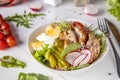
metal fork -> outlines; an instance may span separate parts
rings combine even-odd
[[[109,28],[107,27],[109,27],[106,21],[105,22],[105,18],[97,18],[98,26],[100,31],[101,30],[103,32],[105,32],[105,34],[109,41],[112,47],[115,57],[116,64],[117,66],[117,70],[119,78],[120,78],[120,58],[117,51],[116,50],[114,45],[113,44],[112,40],[110,36]]]

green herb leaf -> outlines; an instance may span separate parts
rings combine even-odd
[[[31,12],[27,13],[26,12],[25,10],[23,15],[18,15],[17,13],[13,16],[9,16],[4,19],[7,21],[11,21],[15,22],[17,27],[22,26],[26,28],[30,28],[31,22],[32,19],[37,17],[40,16],[45,16],[45,14],[41,13],[37,14],[29,13]]]
[[[1,63],[0,63],[2,67],[10,68],[11,67],[19,67],[23,68],[27,65],[25,63],[21,61],[14,58],[15,57],[7,56],[2,56],[4,57],[0,59]]]
[[[28,74],[21,72],[18,77],[18,80],[49,80],[48,76],[45,76],[41,74],[29,73]]]

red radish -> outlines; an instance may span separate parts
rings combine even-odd
[[[81,63],[84,59],[87,59],[85,58],[89,55],[88,54],[84,54],[82,55],[81,55],[74,60],[73,65],[74,66],[78,66],[80,62]]]
[[[77,57],[81,55],[81,53],[79,52],[73,52],[69,53],[69,54],[65,56],[65,60],[70,64],[72,65],[74,61]]]
[[[19,0],[9,0],[10,4],[6,5],[8,7],[15,5]]]
[[[98,12],[98,11],[97,7],[91,4],[89,4],[85,6],[84,11],[85,13],[92,16],[93,15],[97,14]]]
[[[34,3],[29,5],[31,10],[36,12],[40,11],[40,10],[42,7],[42,5],[37,3]]]
[[[79,62],[79,66],[83,64],[87,64],[91,63],[92,59],[93,59],[93,55],[91,51],[88,49],[85,49],[81,50],[81,53],[83,54],[87,54],[89,55],[85,58],[87,59],[84,59],[80,64]]]

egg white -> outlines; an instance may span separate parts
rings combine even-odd
[[[45,34],[47,33],[42,33],[35,38],[39,41],[44,41],[44,44],[48,44],[50,48],[54,43],[56,38],[57,37],[52,37]]]

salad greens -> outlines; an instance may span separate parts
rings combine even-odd
[[[65,44],[63,39],[57,38],[56,38],[52,46],[53,47],[49,47],[49,46],[50,45],[46,44],[43,45],[41,50],[34,50],[33,54],[34,58],[38,60],[40,62],[41,62],[49,67],[54,68],[52,69],[65,70],[74,70],[83,68],[90,65],[93,62],[89,63],[86,63],[82,65],[78,66],[73,66],[73,64],[71,64],[68,62],[67,61],[65,57],[67,54],[73,51],[77,51],[79,49],[83,49],[84,51],[84,48],[88,48],[88,50],[90,50],[89,46],[83,45],[79,42],[73,43],[75,42],[68,44],[65,48]],[[93,28],[93,26],[91,25],[86,28],[86,32],[88,31],[89,33],[89,31],[93,34],[91,35],[95,37],[92,37],[97,40],[98,38],[99,40],[99,53],[101,53],[97,55],[99,56],[102,53],[105,51],[106,42],[106,38],[104,34],[104,33],[99,34],[97,33],[98,29],[99,28]],[[72,26],[73,25],[68,22],[61,22],[56,26],[59,26],[60,30],[61,28],[61,33],[63,30],[63,32],[68,30],[71,29]],[[94,42],[92,41],[93,42],[92,45],[93,46],[96,44],[93,45]],[[95,47],[91,47],[94,48],[95,48]],[[94,49],[95,50],[98,48]],[[94,54],[95,55],[98,53]]]
[[[16,24],[17,27],[22,26],[26,28],[30,28],[31,22],[30,23],[31,19],[35,18],[39,16],[44,16],[46,15],[42,13],[36,14],[30,13],[30,12],[28,13],[27,14],[25,10],[23,15],[18,15],[17,13],[13,16],[9,16],[4,19],[7,21],[12,21],[18,24]]]
[[[48,76],[45,76],[41,74],[29,73],[28,74],[21,72],[18,77],[18,80],[49,80]]]
[[[101,53],[102,53],[107,50],[105,49],[106,43],[106,38],[104,34],[104,33],[99,34],[101,35],[97,35],[101,38],[101,42],[100,49],[101,47],[100,52]]]
[[[120,0],[107,0],[108,4],[112,7],[107,11],[111,13],[109,14],[111,14],[116,17],[119,22],[120,20]]]
[[[2,67],[10,68],[11,67],[19,67],[23,68],[26,67],[26,64],[23,62],[14,58],[15,57],[7,56],[2,56],[4,57],[0,59],[1,63],[0,64]]]
[[[33,54],[34,58],[38,60],[39,61],[40,61],[49,66],[50,65],[46,58],[45,57],[45,53],[48,53],[49,50],[51,54],[52,51],[53,50],[48,47],[50,45],[46,44],[43,46],[42,45],[42,50],[38,51],[39,50],[34,50]]]
[[[65,60],[63,60],[59,54],[60,52],[59,51],[61,46],[62,46],[59,42],[61,41],[56,40],[55,44],[50,48],[48,46],[50,45],[46,44],[43,46],[42,45],[42,50],[38,51],[39,50],[34,50],[33,54],[34,58],[48,66],[53,67],[51,68],[55,68],[57,66],[61,68],[67,69],[69,65]],[[59,45],[58,49],[59,47],[59,50],[55,48],[57,48],[56,45]]]

